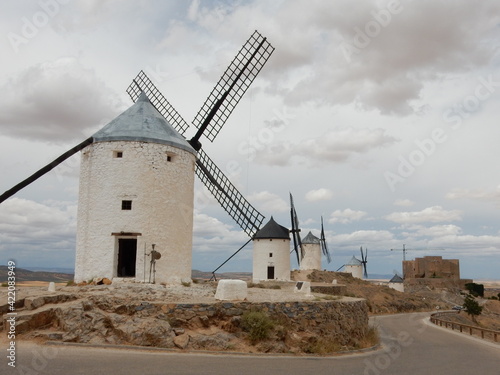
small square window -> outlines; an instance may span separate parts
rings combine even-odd
[[[175,153],[169,151],[167,152],[166,153],[166,158],[167,162],[173,162],[175,157]]]
[[[273,253],[269,253],[269,257],[273,257]]]
[[[132,208],[132,201],[130,200],[122,200],[122,210],[131,210]]]
[[[122,158],[123,156],[123,152],[121,151],[114,151],[113,154],[114,158]]]

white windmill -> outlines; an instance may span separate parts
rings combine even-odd
[[[253,237],[253,281],[258,282],[264,280],[275,280],[290,281],[290,236],[288,228],[280,225],[271,217],[268,223],[263,226]]]
[[[364,254],[362,247],[360,248],[361,256],[361,261],[354,256],[352,256],[351,260],[340,268],[344,267],[344,272],[351,273],[353,277],[357,278],[362,279],[364,274],[365,279],[368,278],[367,267],[366,268],[367,262],[367,248]]]
[[[251,238],[259,228],[264,217],[245,199],[201,148],[200,137],[213,141],[241,98],[275,49],[256,30],[241,49],[222,76],[192,122],[197,129],[196,134],[188,141],[184,135],[189,126],[141,70],[126,91],[136,103],[92,136],[0,196],[0,203],[40,177],[77,152],[82,150],[75,273],[75,282],[86,280],[94,277],[125,278],[137,281],[152,280],[157,282],[176,283],[191,279],[194,174],[196,174],[225,210]],[[144,257],[137,253],[144,248]],[[149,255],[150,267],[145,266]],[[146,275],[148,268],[154,275]]]

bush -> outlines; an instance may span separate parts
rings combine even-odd
[[[253,344],[257,342],[268,338],[271,332],[274,327],[274,323],[271,319],[266,313],[259,311],[246,311],[242,316],[241,325],[244,331],[249,332],[249,339]]]
[[[467,295],[464,301],[464,302],[463,306],[468,315],[471,316],[473,321],[475,321],[475,316],[477,316],[481,314],[483,309],[483,307],[479,305],[479,304],[474,298],[472,295]]]
[[[479,296],[484,297],[484,285],[482,284],[472,283],[468,283],[464,285],[469,292],[471,294],[475,297]]]

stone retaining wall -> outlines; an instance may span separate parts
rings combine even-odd
[[[173,318],[173,325],[186,323],[193,319],[198,318],[206,321],[205,325],[210,325],[210,321],[225,320],[243,315],[245,311],[260,311],[267,312],[271,318],[281,321],[285,320],[288,327],[298,331],[305,330],[337,340],[342,345],[352,345],[353,340],[362,339],[368,331],[368,308],[364,299],[350,299],[349,300],[297,302],[264,302],[260,303],[250,302],[223,302],[212,304],[177,304],[165,305],[162,310],[169,316]]]

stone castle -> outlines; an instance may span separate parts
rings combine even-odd
[[[455,285],[461,288],[465,288],[466,283],[472,282],[472,280],[466,279],[460,279],[460,268],[458,259],[444,259],[440,256],[428,256],[421,258],[415,258],[415,260],[407,260],[403,261],[403,272],[405,284],[412,285],[430,285],[436,287],[446,287],[451,285]]]

